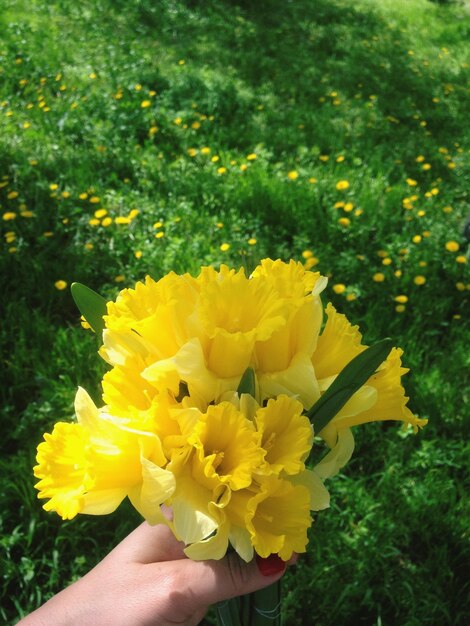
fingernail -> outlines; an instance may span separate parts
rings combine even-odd
[[[277,574],[285,569],[286,565],[284,561],[276,554],[271,554],[268,558],[263,558],[258,555],[256,557],[257,564],[260,571],[263,576],[271,576]]]

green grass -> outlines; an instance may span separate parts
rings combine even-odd
[[[63,2],[0,0],[0,257],[2,377],[2,484],[0,490],[1,620],[9,625],[88,569],[139,521],[129,506],[106,518],[82,518],[65,523],[44,513],[34,493],[32,471],[36,444],[55,421],[72,417],[75,388],[82,384],[98,402],[104,364],[98,359],[94,335],[82,329],[69,290],[57,290],[55,281],[82,282],[110,298],[148,273],[157,278],[171,270],[196,272],[201,264],[253,265],[264,256],[303,260],[307,250],[319,261],[313,268],[330,277],[326,297],[360,327],[368,344],[389,335],[405,350],[405,363],[412,371],[404,380],[413,410],[431,421],[418,438],[401,433],[396,426],[373,424],[356,431],[357,452],[343,474],[331,481],[332,507],[315,520],[309,552],[286,580],[284,610],[287,624],[466,625],[470,617],[468,471],[469,458],[468,321],[470,275],[468,244],[461,235],[469,204],[469,3],[432,3],[425,0],[332,0],[254,3],[244,1],[150,0]],[[398,294],[408,296],[403,311],[396,311]],[[445,249],[450,240],[460,244],[456,253]],[[337,190],[338,181],[349,181],[348,189]],[[127,224],[115,223],[135,210]]]

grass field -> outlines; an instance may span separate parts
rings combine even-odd
[[[360,326],[367,344],[389,335],[405,350],[404,362],[412,371],[404,380],[412,410],[430,422],[416,438],[393,423],[356,428],[356,453],[345,471],[331,481],[332,506],[314,521],[309,551],[285,580],[283,609],[286,625],[463,626],[470,622],[469,387],[469,245],[462,233],[470,206],[470,9],[468,3],[415,0],[309,0],[255,2],[228,0],[87,0],[77,3],[54,0],[0,0],[0,153],[2,413],[0,512],[0,622],[11,624],[87,570],[140,521],[129,505],[107,518],[81,517],[66,523],[42,510],[33,486],[34,449],[56,420],[72,418],[76,386],[85,386],[99,402],[99,382],[105,368],[96,353],[97,339],[82,327],[68,288],[73,281],[83,282],[109,298],[149,273],[156,279],[170,270],[196,272],[201,264],[255,265],[260,258],[294,258],[330,277],[325,298]]]

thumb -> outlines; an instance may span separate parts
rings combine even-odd
[[[280,579],[285,571],[287,564],[276,555],[272,555],[266,559],[256,558],[249,563],[244,562],[236,553],[232,552],[219,561],[207,561],[203,562],[187,561],[188,566],[193,570],[191,574],[191,589],[204,604],[208,605],[253,592],[268,586]]]

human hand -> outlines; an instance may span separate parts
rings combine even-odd
[[[55,596],[36,611],[22,620],[17,626],[169,626],[177,624],[181,626],[194,626],[202,620],[210,605],[234,597],[256,591],[277,581],[285,571],[285,564],[276,556],[246,563],[234,552],[217,561],[192,561],[185,556],[182,543],[177,541],[169,528],[163,525],[151,526],[144,522],[126,538],[93,569],[81,579]]]

